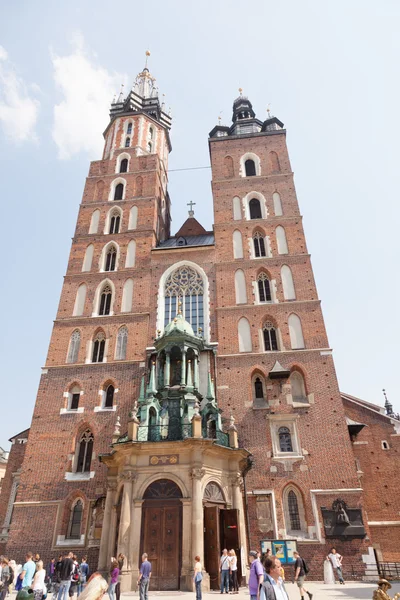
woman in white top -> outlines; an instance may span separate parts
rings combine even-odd
[[[197,555],[195,558],[194,573],[193,579],[194,579],[196,595],[196,600],[202,600],[202,593],[201,584],[203,576],[202,575],[202,566],[200,560],[200,556]]]
[[[229,552],[230,573],[231,577],[231,593],[235,594],[239,594],[239,589],[237,575],[237,557],[234,549],[231,549]]]
[[[36,564],[36,572],[31,586],[33,590],[34,594],[34,600],[42,600],[43,595],[45,591],[45,580],[46,572],[43,566],[43,561],[39,560]]]

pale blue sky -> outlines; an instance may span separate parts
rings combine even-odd
[[[41,369],[44,364],[89,161],[101,158],[102,132],[107,125],[109,102],[123,80],[130,84],[144,63],[144,50],[151,49],[150,67],[173,113],[171,169],[209,165],[207,137],[221,112],[222,123],[230,123],[232,103],[240,86],[248,95],[259,118],[265,119],[267,104],[284,123],[300,206],[341,390],[373,402],[381,402],[383,386],[398,411],[400,406],[396,372],[400,334],[398,262],[399,256],[399,120],[400,6],[396,1],[340,0],[333,2],[287,0],[283,2],[222,0],[151,2],[112,3],[102,0],[23,1],[2,4],[0,8],[0,185],[3,245],[1,377],[3,388],[0,446],[8,447],[7,438],[30,425]],[[180,227],[190,198],[196,202],[196,216],[207,229],[212,226],[212,204],[209,169],[170,174],[170,191],[173,207],[173,233]]]

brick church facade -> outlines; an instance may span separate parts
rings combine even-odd
[[[0,507],[0,524],[4,522],[0,543],[9,556],[21,556],[30,548],[48,558],[69,549],[87,555],[92,568],[107,569],[109,557],[123,551],[126,557],[122,577],[122,589],[131,589],[137,577],[140,553],[147,550],[154,569],[153,587],[160,589],[190,589],[194,556],[200,553],[204,567],[204,586],[218,587],[218,555],[225,545],[236,549],[242,578],[248,577],[247,549],[260,547],[261,540],[294,540],[311,567],[310,576],[322,577],[324,557],[334,542],[345,559],[345,574],[362,578],[368,562],[373,561],[373,535],[379,536],[379,509],[372,520],[366,512],[360,463],[355,460],[354,441],[362,429],[349,436],[349,421],[358,423],[362,405],[341,398],[307,247],[286,144],[286,132],[278,118],[257,119],[250,101],[242,94],[234,101],[231,127],[218,125],[209,133],[214,217],[213,231],[205,231],[192,212],[174,237],[170,232],[170,200],[167,186],[171,119],[160,102],[154,79],[145,67],[127,97],[112,103],[102,159],[91,163],[79,212],[61,297],[30,428],[11,501],[3,496]],[[347,510],[359,513],[358,535],[328,537],[324,511],[340,498]],[[393,418],[381,417],[389,439],[393,465],[398,459]],[[399,510],[393,499],[384,520],[390,523]],[[388,560],[399,558],[391,544]],[[373,478],[364,489],[374,494]]]

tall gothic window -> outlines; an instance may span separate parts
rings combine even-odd
[[[245,168],[246,176],[254,176],[256,175],[256,171],[255,162],[251,159],[249,159],[245,161]]]
[[[124,326],[119,329],[117,337],[116,358],[118,360],[125,360],[126,358],[127,341],[128,335],[128,331],[127,327]]]
[[[261,207],[260,201],[258,199],[254,198],[250,200],[249,205],[250,219],[255,219],[262,218]]]
[[[263,385],[261,380],[260,377],[258,377],[254,380],[254,384],[255,398],[258,399],[264,399],[264,394]]]
[[[293,531],[301,531],[301,526],[299,510],[297,498],[295,493],[292,489],[288,495],[288,504],[290,523],[290,529]]]
[[[126,137],[125,141],[125,145],[126,149],[128,147],[130,147],[130,137]]]
[[[116,258],[117,254],[115,246],[111,246],[108,250],[106,255],[105,270],[106,271],[113,271],[115,270],[116,262]],[[109,313],[104,313],[107,314]]]
[[[92,457],[94,437],[92,432],[88,428],[81,436],[79,443],[79,449],[77,462],[76,467],[76,473],[86,473],[90,472],[91,461]]]
[[[264,238],[260,232],[256,232],[253,237],[254,249],[255,258],[256,257],[266,257],[266,253],[265,242]]]
[[[272,299],[270,285],[270,281],[265,273],[261,273],[257,278],[259,297],[259,302],[271,302]]]
[[[115,188],[114,196],[114,200],[122,200],[123,196],[124,187],[123,183],[118,183]]]
[[[100,297],[100,300],[99,315],[109,315],[111,306],[112,292],[111,288],[107,285],[103,290]]]
[[[126,158],[124,159],[122,159],[120,163],[120,168],[119,172],[122,173],[126,173],[128,169],[128,159]]]
[[[79,352],[81,337],[79,330],[75,330],[72,334],[70,340],[69,351],[68,349],[67,363],[73,363],[77,362]]]
[[[110,224],[109,230],[109,234],[115,234],[119,233],[120,225],[120,214],[117,209],[111,213]]]
[[[115,387],[111,384],[107,386],[104,403],[104,408],[111,408],[113,407],[114,397]]]
[[[272,323],[268,321],[264,323],[263,329],[264,345],[265,351],[271,351],[278,350],[277,333],[275,328]]]
[[[165,314],[164,327],[176,316],[178,309],[178,304],[179,298],[182,302],[182,312],[183,316],[192,326],[195,333],[197,334],[200,328],[204,330],[204,308],[203,304],[204,290],[204,284],[201,276],[196,270],[188,266],[182,266],[169,275],[165,284]]]
[[[75,386],[70,390],[69,395],[69,410],[78,410],[79,406],[80,396],[80,388],[77,386]]]
[[[102,331],[97,334],[93,344],[92,361],[94,363],[99,362],[103,362],[105,349],[105,335]]]
[[[291,435],[290,431],[288,427],[283,426],[281,427],[280,427],[278,431],[279,443],[280,451],[283,452],[293,452],[293,448]]]
[[[73,506],[71,510],[67,536],[65,536],[69,539],[73,539],[75,540],[80,539],[81,533],[81,527],[83,512],[83,505],[81,500],[78,500]]]
[[[127,129],[127,134],[130,135],[131,135],[132,131],[132,123],[129,123]]]

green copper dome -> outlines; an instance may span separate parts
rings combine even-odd
[[[192,327],[190,323],[184,319],[182,314],[178,314],[164,329],[164,335],[179,334],[179,333],[188,335],[193,336],[195,335]]]

